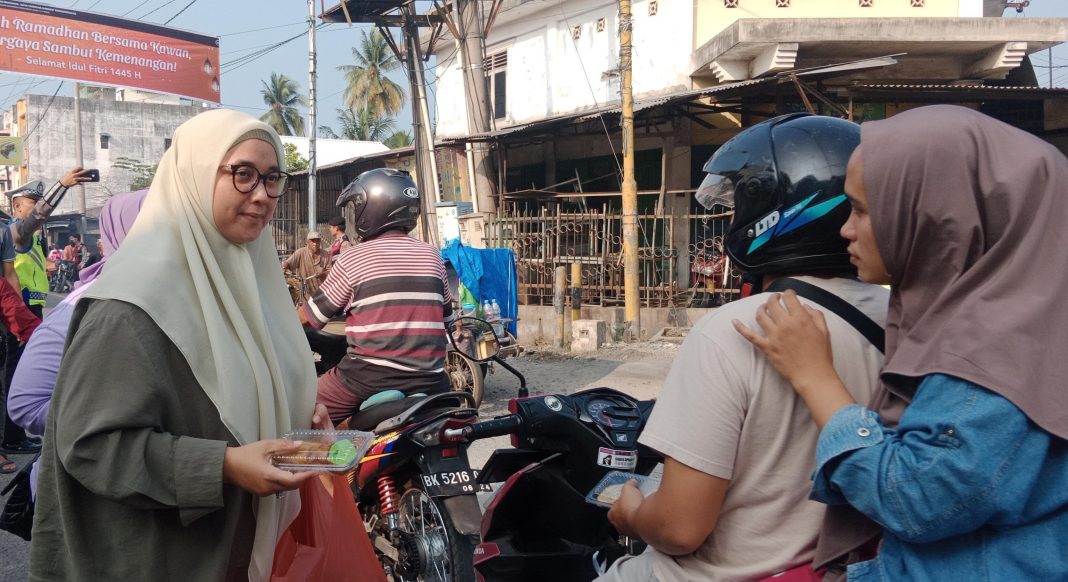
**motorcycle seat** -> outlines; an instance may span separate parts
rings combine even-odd
[[[349,427],[356,430],[370,431],[382,421],[389,418],[400,414],[418,400],[412,397],[409,397],[381,403],[356,412],[349,421]]]

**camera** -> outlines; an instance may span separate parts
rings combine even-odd
[[[100,182],[100,173],[98,169],[90,169],[82,173],[82,176],[89,178],[89,182]]]

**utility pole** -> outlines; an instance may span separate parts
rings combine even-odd
[[[429,244],[436,244],[436,215],[434,204],[437,198],[438,184],[434,146],[429,127],[428,110],[422,84],[422,67],[417,26],[414,22],[414,8],[410,3],[400,8],[403,19],[403,33],[405,45],[403,59],[407,67],[411,93],[415,101],[412,108],[414,145],[416,164],[416,177],[421,194],[421,202],[423,210],[420,222],[422,239]]]
[[[1053,87],[1053,73],[1054,65],[1053,67],[1052,47],[1047,48],[1048,70],[1048,78],[1049,84],[1048,86],[1051,90]]]
[[[308,117],[309,125],[308,131],[309,143],[308,188],[308,226],[309,232],[315,231],[317,227],[316,188],[317,172],[316,138],[317,129],[316,120],[316,83],[317,79],[316,66],[316,39],[315,34],[316,24],[314,4],[314,0],[308,0],[309,58],[309,113]]]
[[[77,167],[84,167],[84,162],[82,142],[82,122],[80,102],[80,83],[73,83],[74,99],[75,131],[75,147],[76,163]],[[84,216],[86,212],[86,202],[84,185],[79,183],[76,190],[76,194],[74,198],[76,206],[76,212]]]
[[[483,66],[484,42],[484,25],[479,15],[478,0],[456,0],[458,16],[456,28],[451,31],[456,37],[464,77],[469,134],[481,134],[490,131],[493,112],[488,96],[487,80]],[[473,170],[471,181],[473,188],[471,195],[476,211],[483,213],[493,213],[497,209],[493,188],[493,167],[486,142],[469,142],[466,147],[469,171]]]
[[[620,46],[620,65],[622,76],[622,116],[621,120],[623,163],[622,200],[622,224],[624,248],[624,284],[625,320],[630,338],[634,340],[641,340],[639,281],[637,191],[634,164],[634,122],[632,72],[632,27],[631,0],[620,0],[620,22],[619,26]]]

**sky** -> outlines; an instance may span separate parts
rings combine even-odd
[[[305,95],[308,87],[308,40],[305,34],[254,60],[238,65],[226,66],[236,59],[307,32],[307,0],[44,0],[43,3],[102,13],[161,24],[171,19],[170,26],[220,38],[222,70],[222,105],[258,116],[267,111],[261,96],[262,83],[273,73],[283,74],[296,81]],[[369,25],[329,24],[317,31],[318,77],[318,125],[328,124],[337,129],[336,110],[343,107],[344,78],[336,66],[352,63],[351,48],[359,43],[361,30],[371,31]],[[52,95],[60,81],[0,72],[0,108],[8,108],[25,93]],[[1005,17],[1068,17],[1068,0],[1032,0],[1021,16],[1011,9],[1006,11]],[[1053,49],[1053,80],[1055,86],[1068,87],[1068,46],[1062,45]],[[1041,83],[1046,85],[1048,60],[1045,51],[1031,56]],[[397,115],[398,129],[409,129],[411,124],[410,106]],[[404,72],[399,70],[391,77],[407,90],[408,83]],[[70,95],[71,82],[66,82],[59,95]],[[426,67],[428,81],[433,79],[432,60]],[[418,2],[421,12],[430,2]],[[339,0],[325,0],[328,8]],[[428,90],[432,105],[434,87]]]

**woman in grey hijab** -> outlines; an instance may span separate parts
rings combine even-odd
[[[849,164],[846,188],[854,209],[842,232],[862,280],[892,285],[881,391],[868,409],[853,402],[834,371],[822,313],[800,305],[793,293],[773,296],[758,319],[763,335],[737,322],[738,331],[763,351],[800,394],[821,428],[812,498],[830,504],[849,504],[883,527],[883,540],[876,559],[849,566],[849,580],[1064,579],[1068,571],[1063,539],[1068,535],[1068,411],[1063,390],[1068,378],[1068,303],[1062,297],[1068,285],[1068,247],[1064,227],[1068,220],[1068,159],[1044,141],[972,110],[953,106],[930,106],[862,126],[862,142]]]

